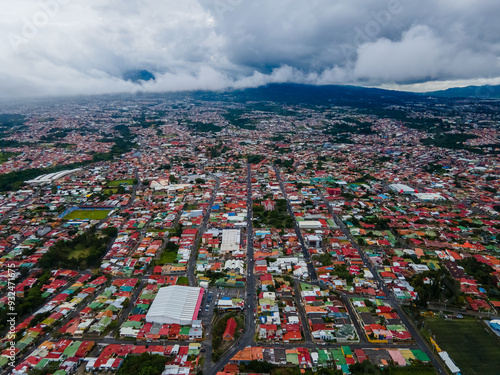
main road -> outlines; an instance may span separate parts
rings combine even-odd
[[[318,280],[315,269],[311,261],[310,254],[305,244],[302,234],[295,218],[295,216],[290,203],[285,189],[284,184],[281,178],[280,171],[278,167],[274,165],[274,170],[276,174],[276,177],[280,187],[282,193],[286,201],[288,212],[290,216],[294,219],[294,228],[303,252],[304,258],[306,262],[311,282],[316,283]]]
[[[188,265],[188,277],[190,286],[196,286],[197,284],[195,274],[196,262],[197,254],[201,238],[206,229],[211,213],[213,204],[214,204],[220,184],[220,181],[218,177],[214,175],[213,178],[215,179],[216,183],[213,189],[212,193],[206,213],[205,212],[202,224],[197,234],[194,244],[193,244]]]
[[[255,325],[255,320],[254,311],[256,308],[256,292],[254,270],[253,228],[252,218],[253,214],[252,209],[253,204],[252,199],[251,172],[250,164],[247,164],[247,242],[247,271],[246,282],[247,298],[245,308],[245,329],[244,333],[238,341],[221,357],[217,363],[211,364],[211,366],[206,362],[204,375],[214,375],[223,369],[225,365],[229,363],[231,359],[237,352],[254,343]]]

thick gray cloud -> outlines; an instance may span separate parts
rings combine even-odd
[[[418,91],[470,84],[498,83],[500,75],[500,24],[497,20],[498,6],[497,0],[315,0],[84,0],[17,0],[13,2],[4,1],[0,6],[0,98],[144,91],[167,91],[253,87],[272,82],[293,82],[315,84],[356,84]],[[156,77],[155,81],[136,84],[123,80],[123,74],[129,70],[150,70]]]

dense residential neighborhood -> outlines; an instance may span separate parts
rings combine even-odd
[[[470,374],[471,358],[483,363],[480,374],[498,374],[500,343],[500,175],[497,101],[487,101],[479,105],[492,109],[481,114],[472,102],[458,101],[449,112],[436,100],[399,103],[397,117],[392,111],[364,111],[349,105],[328,105],[181,96],[169,98],[143,97],[74,100],[57,105],[41,103],[6,106],[0,119],[2,135],[0,173],[0,328],[3,334],[0,368],[4,374],[42,374],[125,373],[136,357],[145,363],[159,361],[162,375],[224,375],[244,373],[337,374],[379,373]],[[486,344],[487,350],[461,357],[449,337],[470,326],[470,345]],[[436,134],[450,136],[446,142]]]

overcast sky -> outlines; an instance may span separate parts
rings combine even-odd
[[[217,90],[252,87],[274,82],[291,82],[313,84],[350,84],[407,90],[426,91],[464,85],[500,84],[500,24],[498,17],[500,6],[498,0],[18,0],[12,1],[2,0],[0,6],[0,98],[145,91],[155,92],[202,89]],[[124,72],[147,69],[157,77],[154,81],[135,83],[123,80]]]

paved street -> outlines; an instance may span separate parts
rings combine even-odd
[[[306,261],[311,282],[315,282],[318,281],[315,269],[311,261],[310,253],[306,246],[301,232],[299,228],[296,220],[285,189],[284,184],[281,178],[280,169],[276,166],[274,166],[274,170],[276,174],[276,177],[279,183],[281,191],[287,203],[287,207],[289,215],[293,218],[295,223],[294,226],[296,234],[300,244],[303,251],[304,259]]]
[[[196,268],[196,260],[201,238],[206,229],[208,221],[209,221],[211,212],[219,187],[220,181],[218,177],[214,176],[216,183],[211,195],[207,210],[204,215],[202,224],[200,228],[197,233],[188,264],[188,269],[187,269],[189,281],[189,286],[197,286],[195,274]]]
[[[255,294],[256,290],[255,283],[255,279],[253,271],[254,267],[253,240],[252,207],[253,203],[252,201],[251,176],[250,165],[247,163],[247,251],[247,284],[246,282],[247,297],[245,309],[245,332],[235,344],[221,357],[217,363],[210,365],[206,359],[204,375],[214,375],[223,369],[223,368],[237,352],[248,346],[253,344],[253,340],[255,331],[255,324],[254,311],[256,308],[256,301]]]

